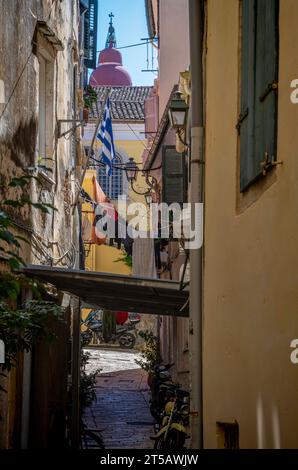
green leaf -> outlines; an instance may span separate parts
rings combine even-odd
[[[13,199],[8,199],[4,201],[4,204],[9,206],[12,207],[16,208],[20,208],[24,206],[24,202],[23,204],[22,201],[12,200]]]
[[[13,257],[8,259],[8,263],[12,269],[16,269],[20,268],[21,264],[17,259]]]
[[[17,254],[9,250],[8,249],[7,254],[9,254],[14,258],[20,262],[20,263],[24,265],[25,263],[23,259]]]
[[[0,227],[2,227],[7,228],[10,224],[10,220],[8,216],[4,211],[0,211]]]
[[[12,179],[8,185],[10,187],[19,187],[24,188],[30,181],[30,180],[34,179],[38,181],[39,181],[39,178],[34,175],[24,175],[20,177],[16,177],[12,178]]]
[[[19,242],[15,239],[14,235],[8,230],[0,230],[0,239],[1,239],[8,243],[8,244],[12,244],[16,246],[16,247],[20,247],[20,246]]]
[[[24,242],[28,244],[30,244],[29,240],[28,240],[22,236],[18,235],[15,235],[15,238]]]

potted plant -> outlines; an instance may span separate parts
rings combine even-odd
[[[89,117],[89,113],[92,107],[92,104],[97,102],[97,94],[95,90],[89,85],[87,85],[84,90],[83,97],[84,106],[83,111],[83,121],[88,122]]]
[[[144,339],[144,345],[143,349],[141,353],[141,359],[136,359],[135,362],[148,373],[147,382],[148,386],[151,387],[152,381],[154,374],[154,367],[160,363],[160,356],[158,344],[158,338],[154,335],[152,331],[147,330],[145,331],[140,331],[139,336]]]

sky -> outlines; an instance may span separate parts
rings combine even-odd
[[[112,12],[114,14],[113,21],[116,35],[117,47],[120,47],[143,42],[140,38],[147,38],[148,34],[146,21],[145,6],[145,0],[98,0],[98,26],[97,49],[102,50],[105,46],[109,23],[110,19],[108,15]],[[131,75],[133,85],[153,85],[153,82],[157,75],[151,72],[142,72],[141,69],[147,69],[147,58],[146,45],[139,46],[120,50],[123,60],[123,65]],[[151,44],[149,47],[149,69],[152,69],[151,58]],[[153,69],[157,69],[157,62],[155,60]]]

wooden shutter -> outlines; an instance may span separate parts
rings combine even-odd
[[[240,190],[243,190],[255,176],[254,159],[254,98],[255,92],[254,75],[255,53],[255,0],[243,0],[242,5],[242,45],[241,68],[241,104],[239,120],[240,138]]]
[[[239,123],[240,135],[240,190],[243,191],[263,173],[261,164],[267,151],[270,158],[276,159],[277,94],[272,88],[272,84],[277,83],[278,67],[278,0],[242,0],[242,52],[241,75],[241,107]]]
[[[256,39],[255,92],[255,167],[256,176],[262,171],[261,162],[264,161],[265,152],[268,153],[270,159],[276,160],[276,139],[277,109],[277,93],[272,88],[272,84],[277,83],[278,77],[278,0],[257,0],[256,17]]]
[[[162,169],[163,173],[162,182],[163,180],[162,189],[162,201],[168,204],[175,203],[183,204],[186,200],[186,179],[185,162],[185,158],[184,154],[178,153],[174,146],[164,146],[163,151],[163,158]]]
[[[84,63],[87,68],[96,69],[96,60],[97,38],[97,27],[98,5],[98,0],[89,0],[89,8],[85,15],[84,34]]]

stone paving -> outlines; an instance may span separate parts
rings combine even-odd
[[[97,401],[86,411],[84,420],[88,428],[100,430],[103,438],[106,449],[153,449],[153,442],[149,438],[154,434],[153,427],[154,422],[149,411],[149,393],[146,381],[146,373],[135,363],[135,359],[139,356],[137,352],[117,349],[87,349],[91,354],[90,361],[87,367],[87,373],[101,367],[102,370],[97,379],[96,389]]]

